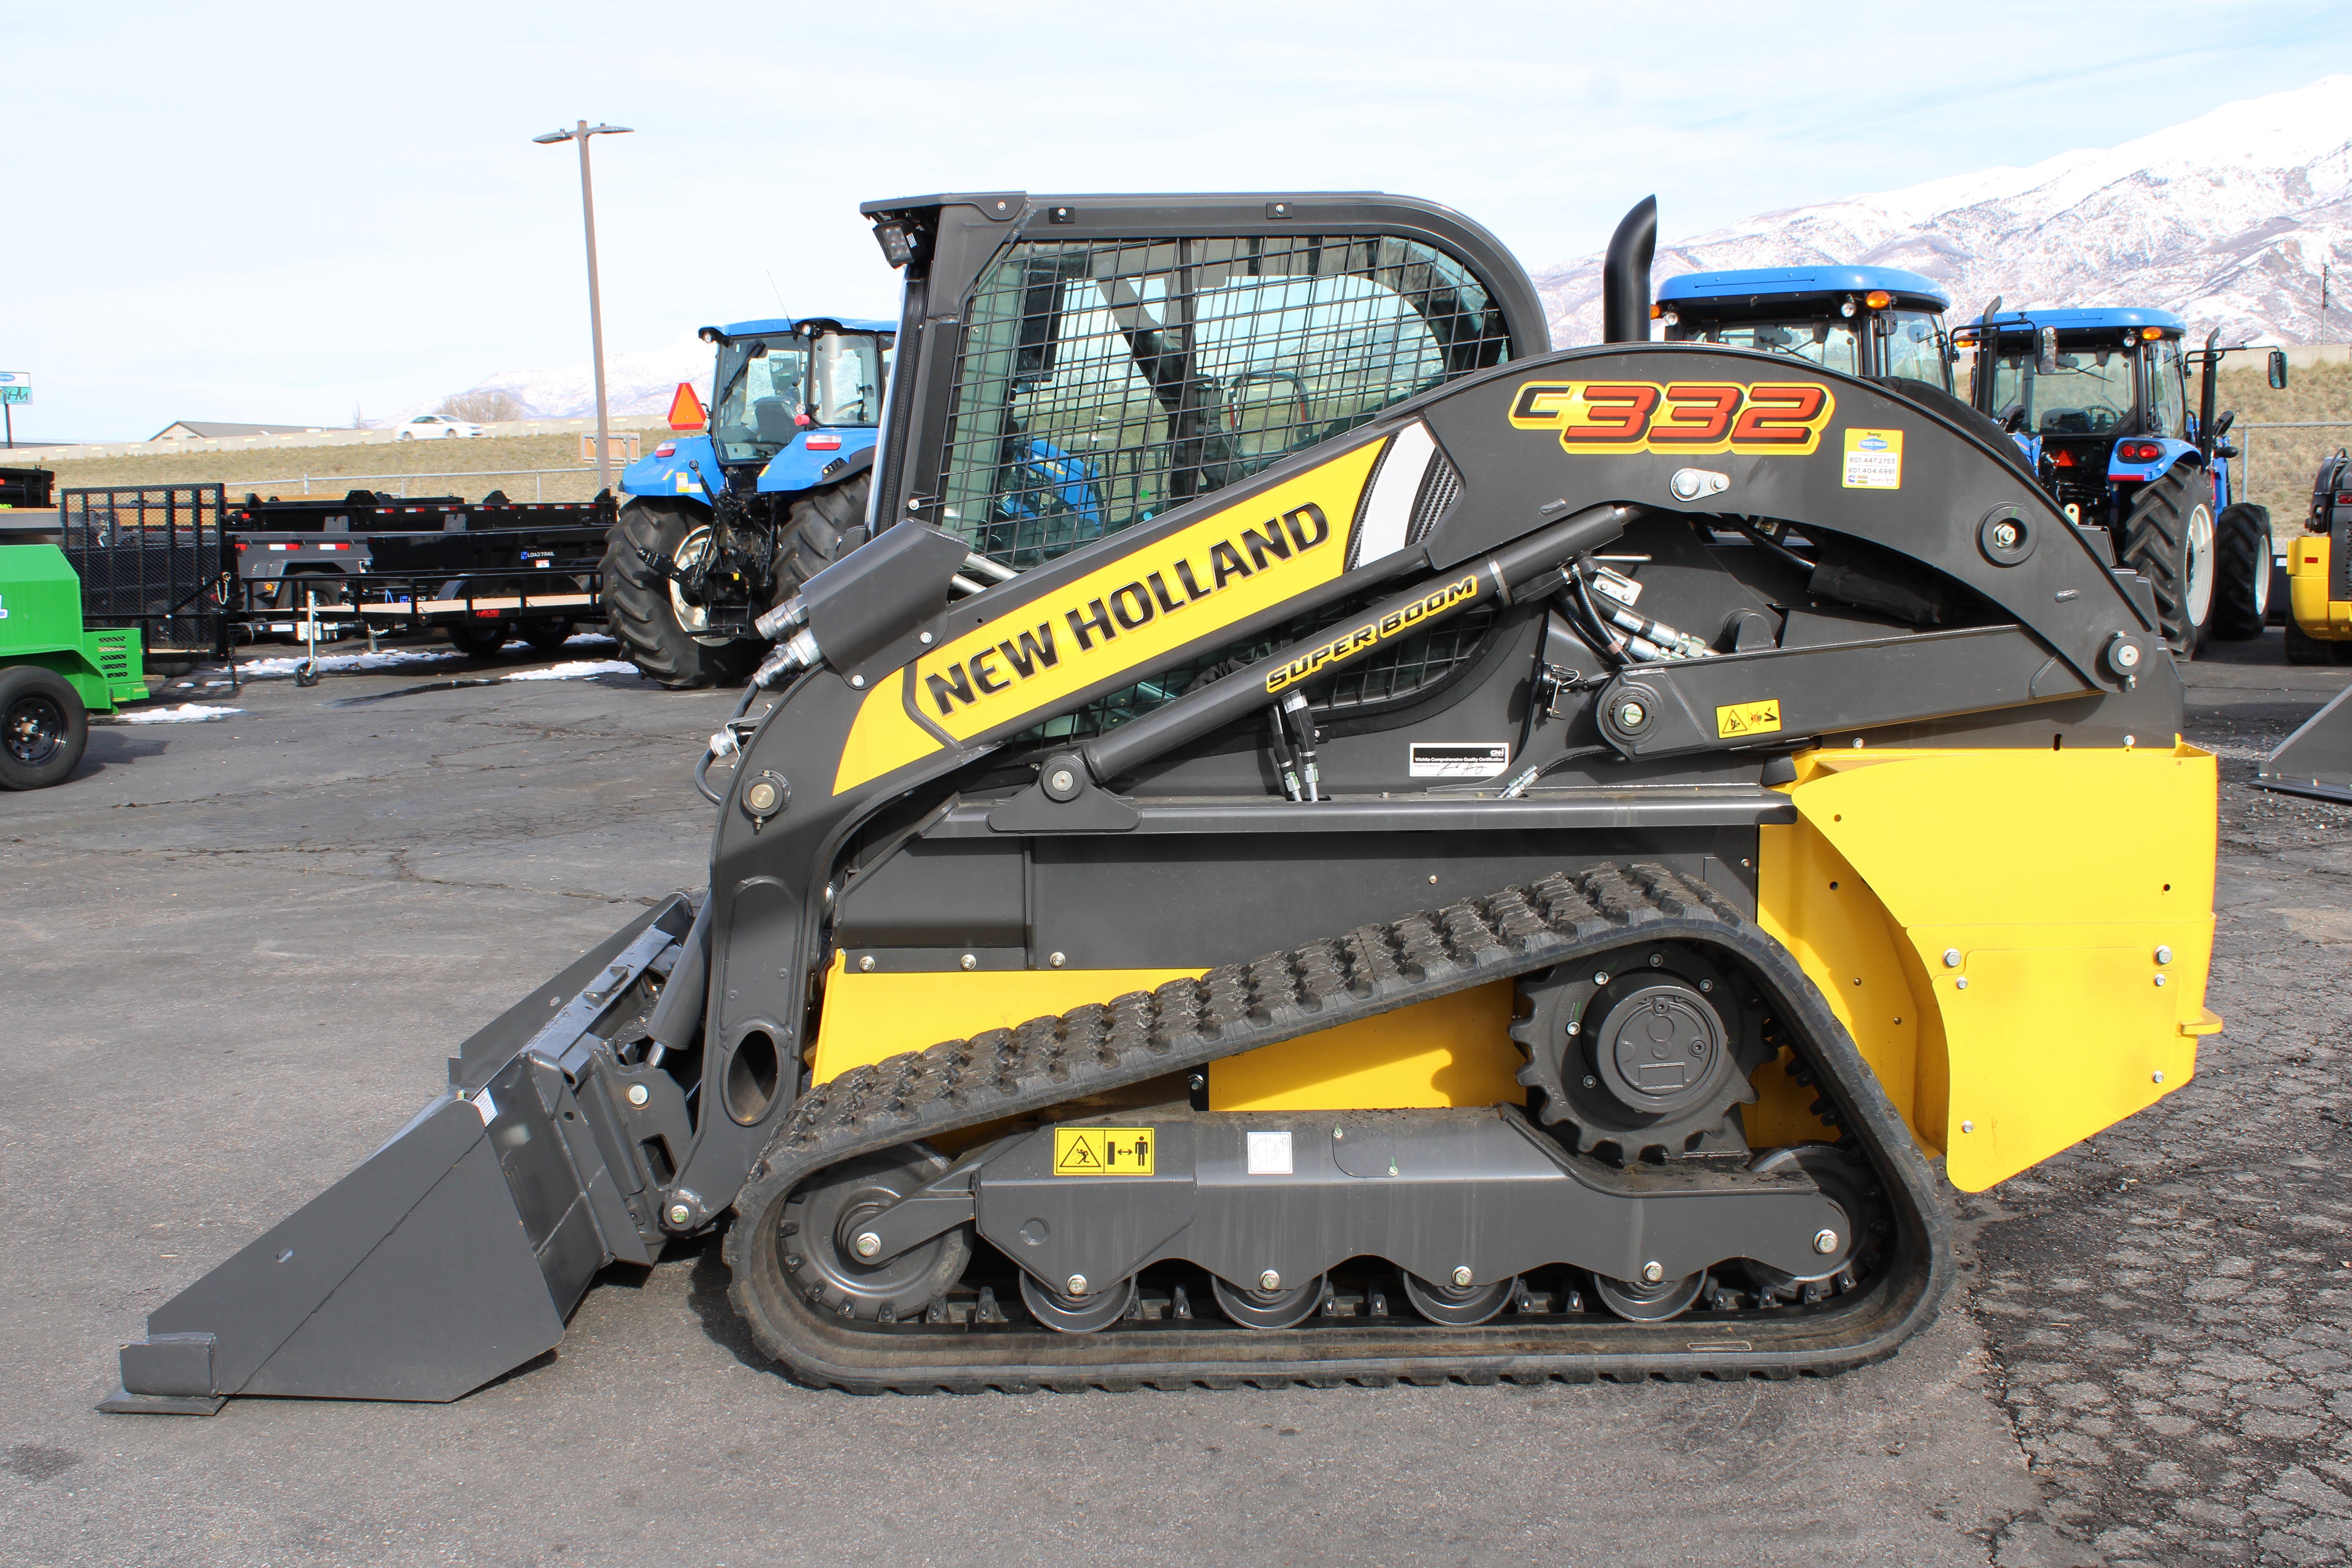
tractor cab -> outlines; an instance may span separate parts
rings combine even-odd
[[[1951,302],[1940,286],[1919,275],[1891,268],[1853,266],[1696,272],[1671,279],[1659,285],[1654,311],[1667,341],[1701,342],[1784,353],[1851,374],[1924,383],[1948,395],[1952,392],[1950,343],[1941,317]]]
[[[698,336],[717,348],[708,427],[675,437],[624,472],[624,495],[709,497],[709,486],[740,492],[800,491],[813,487],[826,468],[872,447],[878,430],[882,395],[894,351],[896,321],[807,317],[760,320],[701,328]]]

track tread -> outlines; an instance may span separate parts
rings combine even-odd
[[[1490,1367],[1412,1365],[1412,1355],[1381,1358],[1389,1366],[1304,1363],[1296,1371],[1202,1371],[1188,1381],[1202,1385],[1379,1376],[1437,1384],[1465,1376],[1607,1377],[1787,1375],[1839,1371],[1881,1360],[1928,1319],[1950,1276],[1948,1223],[1924,1162],[1819,994],[1782,950],[1719,895],[1660,866],[1602,864],[1496,891],[1163,985],[857,1067],[803,1094],[749,1173],[725,1246],[732,1301],[761,1350],[806,1382],[857,1392],[980,1389],[1122,1378],[1158,1385],[1165,1366],[1036,1371],[1023,1378],[975,1365],[961,1373],[929,1365],[845,1375],[772,1328],[753,1287],[761,1218],[811,1173],[846,1158],[998,1118],[1021,1114],[1603,950],[1647,930],[1718,942],[1751,962],[1777,967],[1779,986],[1805,1015],[1810,1031],[1843,1053],[1836,1069],[1873,1099],[1837,1105],[1849,1129],[1865,1127],[1918,1234],[1917,1288],[1892,1331],[1870,1331],[1860,1342],[1756,1355],[1681,1349],[1640,1355],[1507,1356]]]

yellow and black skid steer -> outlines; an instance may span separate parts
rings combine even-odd
[[[867,538],[761,619],[771,639],[717,806],[709,888],[653,910],[464,1043],[443,1090],[362,1167],[153,1312],[108,1410],[208,1412],[236,1394],[450,1400],[546,1351],[601,1268],[722,1227],[733,1302],[760,1346],[799,1378],[855,1390],[1799,1375],[1882,1358],[1929,1318],[1953,1266],[1936,1162],[1961,1189],[1984,1189],[2177,1089],[2195,1069],[2213,922],[2215,764],[2179,739],[2182,691],[2147,584],[2089,546],[1988,421],[1932,388],[1861,380],[1777,355],[1647,341],[1654,204],[1634,209],[1611,245],[1605,343],[1553,353],[1533,287],[1489,234],[1439,205],[1380,195],[1035,197],[1012,191],[876,203],[865,210],[906,294]],[[2158,821],[2120,852],[2107,819],[2116,797]]]
[[[2288,545],[2290,602],[2284,634],[2286,662],[2295,665],[2352,662],[2352,454],[2341,447],[2318,465],[2304,532]],[[2264,757],[2253,780],[2259,787],[2323,799],[2352,802],[2352,706],[2346,705],[2352,688],[2347,688]]]

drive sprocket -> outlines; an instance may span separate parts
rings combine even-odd
[[[1529,1108],[1576,1152],[1599,1152],[1613,1148],[1624,1162],[1743,1151],[1746,1145],[1738,1106],[1757,1100],[1750,1075],[1774,1053],[1763,1043],[1759,1002],[1750,983],[1684,944],[1657,942],[1617,950],[1596,960],[1559,967],[1519,981],[1513,1037],[1529,1058],[1517,1080],[1537,1092]]]

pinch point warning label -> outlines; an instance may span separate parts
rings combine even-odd
[[[1148,1175],[1154,1173],[1155,1130],[1145,1128],[1056,1127],[1055,1134],[1053,1173],[1057,1176]]]

